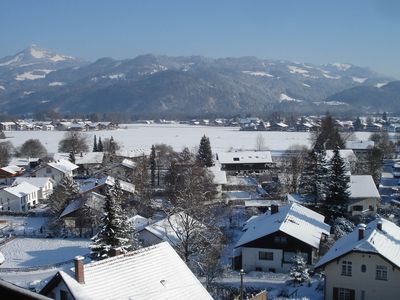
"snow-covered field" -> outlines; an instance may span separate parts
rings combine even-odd
[[[0,267],[1,268],[20,268],[42,266],[55,264],[71,260],[78,255],[85,255],[89,253],[89,248],[90,240],[84,239],[60,239],[56,238],[52,239],[36,238],[17,238],[0,247],[0,252],[5,256],[5,262]]]
[[[4,228],[4,232],[10,230],[14,233],[19,235],[24,234],[28,234],[32,235],[39,234],[41,227],[46,227],[48,218],[44,217],[33,217],[13,216],[0,216],[0,221],[5,221],[7,226]]]
[[[92,143],[94,134],[103,139],[112,136],[126,149],[141,148],[146,149],[150,149],[152,144],[164,143],[172,146],[175,150],[179,151],[186,146],[192,149],[198,146],[200,139],[204,134],[209,137],[214,152],[225,151],[231,149],[255,150],[257,135],[261,134],[264,138],[265,143],[265,147],[271,150],[284,150],[294,144],[310,146],[310,134],[305,132],[261,132],[241,131],[236,127],[223,127],[195,126],[175,124],[162,125],[156,124],[129,124],[120,126],[127,129],[122,129],[107,131],[85,132],[90,146]],[[51,154],[57,151],[58,143],[64,136],[66,132],[58,131],[7,131],[6,135],[11,143],[16,147],[20,146],[28,139],[35,138],[40,140]],[[366,132],[360,132],[355,135],[360,139],[368,139],[370,133]]]

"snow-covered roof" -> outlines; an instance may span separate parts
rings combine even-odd
[[[275,126],[284,128],[288,127],[288,125],[282,122],[277,122],[279,123],[275,123],[271,126]]]
[[[235,248],[242,246],[250,242],[278,231],[283,232],[315,248],[319,248],[320,241],[322,234],[329,235],[330,230],[330,226],[324,223],[325,217],[322,215],[305,207],[295,203],[292,203],[279,208],[279,212],[273,214],[267,213],[256,217],[249,221],[244,228],[245,232],[235,246]]]
[[[39,160],[39,158],[14,158],[10,161],[10,165],[23,166],[30,166],[28,165],[32,162],[38,162]]]
[[[344,255],[353,251],[361,252],[376,253],[381,255],[392,263],[398,267],[400,267],[400,227],[385,219],[375,219],[366,226],[363,239],[359,240],[359,229],[357,228],[351,233],[339,239],[323,257],[318,262],[315,267],[320,267],[339,257]],[[377,229],[378,222],[382,222],[382,230]]]
[[[341,158],[348,162],[352,162],[357,161],[357,157],[351,149],[342,149],[338,151],[340,152],[339,153],[341,157]],[[332,159],[334,155],[334,151],[332,150],[326,150],[326,158],[328,161]]]
[[[129,159],[123,159],[123,162],[122,160],[121,165],[128,168],[133,169],[135,168],[136,164],[135,162]]]
[[[245,207],[268,207],[272,205],[281,205],[282,201],[280,200],[245,200]]]
[[[146,156],[150,155],[151,150],[150,149],[138,148],[137,149],[121,150],[116,151],[116,155],[122,157],[131,158],[140,157],[144,155]]]
[[[14,186],[9,187],[4,189],[4,191],[6,191],[9,193],[21,198],[22,197],[32,193],[35,192],[39,191],[39,188],[27,182],[23,182],[19,184]]]
[[[11,174],[16,174],[23,171],[24,169],[18,166],[14,165],[10,165],[3,167],[0,169]]]
[[[109,176],[104,177],[99,179],[93,178],[84,181],[80,188],[81,192],[85,193],[99,186],[105,185],[113,186],[115,182],[115,178],[110,176]],[[121,180],[119,180],[121,189],[126,192],[133,193],[135,192],[135,186],[131,183]]]
[[[54,181],[52,178],[48,177],[17,177],[14,181],[12,185],[17,185],[22,183],[23,182],[27,182],[39,188],[47,187],[46,186],[49,181],[50,181],[54,183]]]
[[[56,160],[58,161],[48,163],[48,166],[52,167],[64,173],[68,173],[78,168],[80,168],[75,164],[74,164],[68,160],[64,159],[63,159]]]
[[[75,154],[75,164],[78,165],[97,164],[101,164],[103,161],[104,156],[104,152],[81,152],[83,153],[79,153]],[[70,154],[68,153],[55,153],[53,157],[54,160],[56,161],[61,159],[68,160]]]
[[[207,291],[169,244],[165,242],[156,245],[138,250],[127,254],[84,265],[84,284],[80,284],[76,281],[72,270],[58,272],[75,299],[79,300],[84,299],[108,300],[109,299],[133,299],[137,300],[146,299],[193,299],[200,300],[212,298]]]
[[[82,205],[82,203],[83,199],[75,199],[77,200],[72,200],[63,211],[60,216],[60,218],[61,218],[79,209]]]
[[[358,141],[347,141],[346,144],[346,149],[362,150],[366,150],[366,149],[374,147],[374,143],[373,141],[363,140],[365,141],[362,140]]]
[[[378,191],[371,175],[354,175],[350,176],[350,198],[380,198],[380,196],[379,191]]]
[[[239,152],[230,152],[218,153],[218,161],[222,164],[236,164],[257,163],[272,163],[272,159],[271,152],[269,151],[241,151]]]
[[[169,243],[176,244],[180,242],[177,236],[175,231],[181,231],[180,229],[186,222],[187,219],[191,223],[195,224],[197,221],[192,218],[188,215],[183,212],[180,212],[165,218],[155,223],[145,227],[144,231],[145,230],[149,231],[160,239],[164,241],[171,242]],[[204,226],[200,222],[198,226]]]
[[[227,181],[226,172],[221,170],[221,166],[218,164],[208,168],[208,170],[214,175],[213,182],[215,184],[220,185],[227,184]]]
[[[129,223],[130,221],[133,227],[136,231],[139,231],[143,229],[150,224],[150,220],[140,215],[136,215],[130,218],[129,219]]]

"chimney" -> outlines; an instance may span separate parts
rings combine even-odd
[[[271,215],[279,212],[279,206],[278,205],[272,204],[271,207]]]
[[[366,225],[364,224],[359,224],[358,227],[358,240],[360,240],[364,239],[365,235],[365,231]]]
[[[80,256],[76,256],[74,260],[75,268],[75,278],[77,282],[81,284],[84,283],[84,265],[83,263],[84,257]]]
[[[377,229],[381,231],[382,231],[382,222],[380,219],[377,224]]]
[[[121,252],[120,248],[111,248],[110,252],[110,256],[113,257],[117,256],[121,254]]]

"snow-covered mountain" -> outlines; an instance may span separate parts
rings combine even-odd
[[[322,65],[249,57],[213,59],[199,56],[175,57],[144,55],[132,59],[116,60],[109,58],[103,58],[89,64],[72,57],[53,53],[35,46],[31,47],[14,55],[0,59],[0,109],[10,113],[26,113],[50,108],[66,112],[89,112],[122,111],[142,116],[147,115],[190,115],[256,113],[273,109],[286,110],[306,110],[325,109],[328,97],[349,88],[360,86],[376,86],[393,79],[365,68],[361,68],[347,63],[337,63]],[[335,109],[340,109],[341,105],[334,105]],[[348,104],[343,107],[349,109]]]

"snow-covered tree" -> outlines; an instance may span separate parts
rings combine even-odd
[[[295,285],[300,284],[306,281],[310,280],[310,277],[306,263],[303,257],[299,254],[296,254],[291,260],[292,264],[290,268],[289,275],[292,279],[292,280]]]
[[[69,154],[68,160],[72,163],[75,163],[76,159],[75,158],[75,154],[72,150]]]
[[[333,233],[336,240],[339,239],[345,235],[346,235],[350,233],[354,230],[355,226],[354,223],[353,223],[347,219],[342,217],[340,217],[335,219],[332,226],[333,228]]]
[[[197,162],[202,166],[211,167],[213,164],[213,160],[211,147],[209,138],[204,135],[201,139],[199,148],[197,156]]]
[[[344,161],[340,154],[339,150],[337,147],[334,151],[334,154],[330,162],[329,175],[327,180],[328,184],[327,203],[328,201],[329,206],[334,207],[337,212],[343,214],[346,210],[347,206],[347,202],[350,195],[349,186],[349,177],[347,173],[347,169]]]
[[[316,175],[317,159],[316,154],[314,150],[310,150],[312,151],[309,151],[307,156],[305,157],[303,170],[300,178],[299,189],[300,193],[304,195],[313,196],[315,196],[317,192],[317,183],[316,185],[317,179]]]
[[[316,181],[316,193],[317,199],[318,201],[322,201],[326,200],[326,196],[328,191],[328,185],[327,178],[328,180],[329,167],[328,163],[326,159],[326,152],[323,148],[321,149],[320,149],[315,152],[316,158],[316,167],[315,171],[316,171],[315,177]]]
[[[123,200],[123,196],[119,181],[116,179],[113,187],[107,187],[104,211],[104,215],[102,221],[103,225],[101,230],[93,239],[93,243],[90,247],[92,252],[92,258],[101,259],[109,257],[111,249],[119,248],[123,253],[139,246],[138,245],[135,234],[132,233],[132,226],[128,220],[128,218],[121,205]]]
[[[151,186],[154,187],[155,185],[156,167],[156,150],[154,145],[153,144],[151,148],[150,159],[149,158],[150,162],[151,182]]]
[[[98,144],[97,143],[97,148],[98,152],[103,152],[103,146],[102,142],[101,137],[99,137]]]
[[[96,135],[94,135],[93,148],[92,152],[98,152],[97,138]]]

